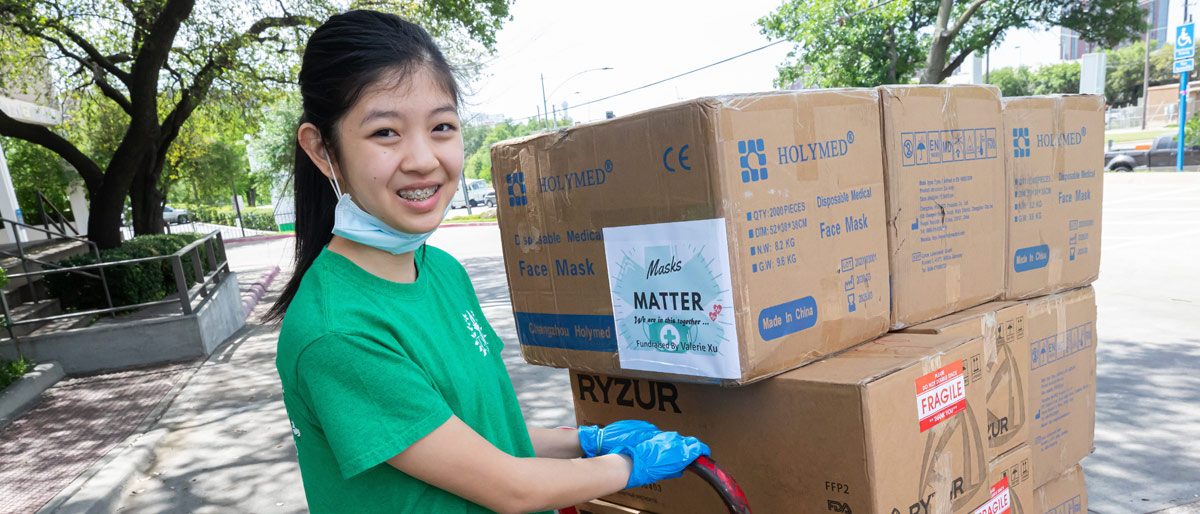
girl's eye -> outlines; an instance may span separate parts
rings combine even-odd
[[[390,129],[380,129],[372,134],[372,136],[377,137],[388,137],[397,135],[397,133]]]
[[[449,123],[444,123],[437,125],[434,129],[435,132],[444,131],[451,131],[456,130],[455,126]]]

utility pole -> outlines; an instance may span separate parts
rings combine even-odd
[[[544,112],[548,122],[548,118],[550,114],[547,104],[545,90],[544,78],[544,74],[540,74],[541,80],[541,86],[543,99],[543,103],[542,112]]]
[[[1184,161],[1185,135],[1185,129],[1187,121],[1187,98],[1189,91],[1189,72],[1184,70],[1181,74],[1180,91],[1180,102],[1178,123],[1179,129],[1177,149],[1177,155],[1176,172],[1182,171]],[[1188,14],[1189,0],[1183,1],[1183,23],[1186,24],[1190,22],[1190,15]],[[1195,45],[1194,38],[1192,44]]]
[[[1150,62],[1149,36],[1153,26],[1153,21],[1157,19],[1156,12],[1157,6],[1157,2],[1151,2],[1152,6],[1150,18],[1151,22],[1148,26],[1144,39],[1145,50],[1144,55],[1144,73],[1142,102],[1142,120],[1141,129],[1145,130],[1147,125],[1148,97],[1148,89]]]

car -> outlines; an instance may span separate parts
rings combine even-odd
[[[496,202],[496,194],[494,190],[490,190],[484,197],[484,204],[489,207],[496,207],[497,203]]]
[[[1106,169],[1111,171],[1128,172],[1143,166],[1151,168],[1160,167],[1175,167],[1177,163],[1178,149],[1178,136],[1169,134],[1156,137],[1148,149],[1105,152]],[[1184,148],[1184,166],[1190,166],[1200,165],[1200,146],[1189,146]]]
[[[185,209],[178,209],[168,206],[164,206],[163,213],[163,218],[165,223],[187,223],[189,220],[189,212]]]
[[[472,207],[478,206],[484,204],[486,195],[490,192],[494,194],[494,190],[489,186],[487,181],[482,179],[467,179],[465,189],[467,193],[464,196],[464,189],[461,185],[456,191],[451,203],[451,208],[465,208],[468,204]]]

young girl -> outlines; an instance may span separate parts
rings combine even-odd
[[[276,359],[310,510],[315,513],[444,513],[544,511],[679,475],[687,464],[709,450],[702,442],[636,420],[574,430],[527,429],[500,354],[503,344],[484,318],[466,271],[451,255],[423,243],[444,218],[462,171],[464,152],[457,111],[459,93],[451,69],[426,31],[395,16],[368,11],[355,11],[332,17],[310,37],[299,76],[304,109],[297,135],[295,182],[297,259],[295,272],[270,315],[283,318]]]

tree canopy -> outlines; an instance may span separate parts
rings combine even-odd
[[[787,60],[778,67],[777,87],[787,87],[797,82],[804,86],[826,87],[871,86],[893,83],[905,83],[915,78],[922,83],[939,83],[954,72],[972,53],[983,51],[1000,42],[1010,30],[1031,27],[1061,26],[1078,32],[1081,39],[1112,47],[1145,29],[1144,13],[1136,0],[980,0],[787,0],[777,10],[758,20],[762,33],[773,39],[786,39],[796,43]]]
[[[215,90],[245,105],[261,104],[294,84],[302,46],[313,28],[346,5],[330,0],[49,0],[0,0],[0,69],[21,69],[28,64],[28,51],[8,51],[13,41],[36,41],[48,60],[61,100],[88,98],[114,122],[105,129],[119,134],[107,158],[83,149],[96,143],[73,136],[61,127],[49,128],[27,124],[0,113],[0,135],[21,139],[48,148],[68,163],[80,174],[92,198],[89,237],[105,248],[119,245],[120,214],[127,195],[132,205],[135,233],[161,232],[161,209],[167,193],[161,178],[187,121]],[[364,7],[397,13],[427,28],[444,46],[448,55],[468,58],[492,51],[496,32],[507,17],[509,0],[352,0],[350,8]],[[75,105],[63,102],[70,116]]]

